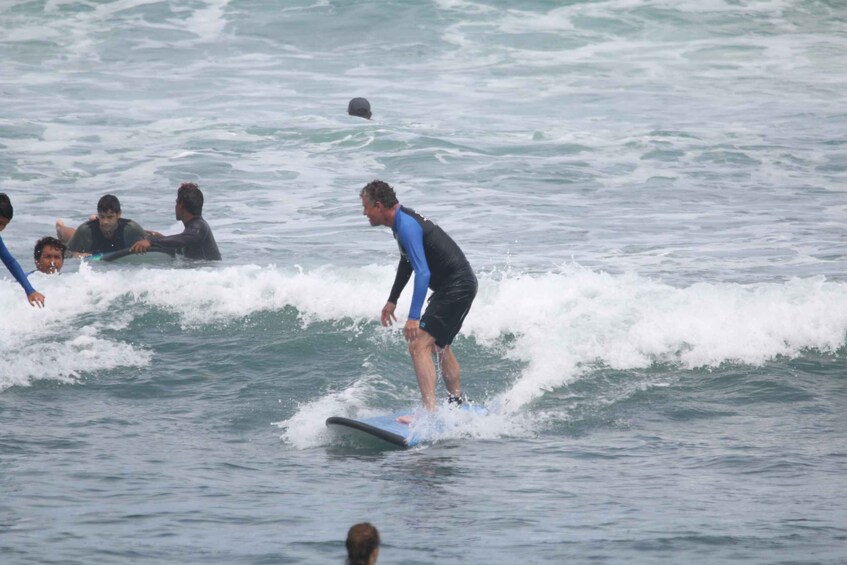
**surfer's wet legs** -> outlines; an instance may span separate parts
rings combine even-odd
[[[436,369],[433,360],[433,354],[435,338],[425,332],[419,332],[418,336],[409,343],[409,350],[413,363],[424,406],[427,410],[434,411],[436,407],[435,399],[436,377]]]
[[[460,367],[451,347],[449,345],[442,349],[436,346],[435,348],[443,380],[448,392],[451,397],[461,397],[460,372]]]

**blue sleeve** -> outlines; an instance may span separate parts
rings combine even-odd
[[[36,290],[31,285],[21,267],[8,250],[0,237],[0,258],[9,271],[23,288],[28,296]]]
[[[397,239],[405,251],[414,271],[414,290],[408,319],[419,320],[431,277],[431,273],[425,255],[423,240],[423,230],[419,223],[401,211],[398,211],[396,224]]]

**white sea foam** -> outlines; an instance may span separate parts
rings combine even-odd
[[[214,41],[222,34],[227,23],[225,16],[225,10],[229,3],[229,0],[207,0],[206,7],[196,10],[186,21],[187,28],[192,32],[196,34],[204,41]]]
[[[68,273],[57,276],[31,275],[30,280],[46,297],[46,308],[40,309],[31,307],[17,284],[7,279],[0,281],[0,298],[4,311],[0,321],[0,392],[11,386],[26,386],[37,380],[54,380],[62,382],[75,382],[81,375],[121,367],[144,367],[150,363],[153,355],[141,345],[124,343],[101,335],[101,331],[122,329],[129,321],[126,311],[112,308],[115,302],[124,293],[116,288],[109,289],[110,282],[95,277],[91,285],[91,273],[84,267],[80,274]],[[97,318],[80,326],[77,319],[87,314],[95,314]]]
[[[513,436],[527,436],[541,419],[532,414],[518,414],[495,409],[481,412],[458,410],[443,404],[434,413],[408,406],[408,414],[415,416],[410,428],[413,436],[426,437],[428,441],[437,442],[462,438],[491,439]],[[369,381],[359,380],[345,390],[331,393],[300,406],[292,417],[274,424],[283,429],[282,440],[300,449],[333,443],[334,438],[323,423],[329,416],[343,416],[361,418],[385,414],[385,410],[376,410],[368,406],[368,400],[375,392]],[[401,412],[405,407],[399,406],[392,409]]]
[[[529,419],[516,424],[521,407],[550,391],[563,387],[595,368],[608,367],[618,370],[642,369],[657,363],[675,365],[682,369],[713,368],[725,363],[759,365],[780,356],[794,357],[809,349],[832,352],[843,346],[847,323],[847,284],[818,277],[765,284],[703,283],[678,288],[632,274],[615,275],[569,266],[544,274],[511,274],[481,277],[479,295],[462,331],[494,354],[520,361],[524,368],[517,378],[485,401],[501,417],[489,418],[474,431],[476,435],[517,433],[515,429],[531,430],[535,424]],[[131,276],[125,271],[95,272],[85,268],[66,278],[74,306],[58,295],[48,304],[66,316],[103,309],[123,297],[143,305],[174,312],[184,326],[224,323],[237,324],[252,313],[295,307],[303,324],[348,319],[373,326],[392,278],[393,267],[372,266],[348,269],[326,267],[309,270],[248,266],[193,270],[143,269]],[[292,419],[282,424],[290,441],[299,436],[308,444],[327,440],[319,423],[329,414],[367,413],[369,386],[359,382],[347,390],[333,392],[301,407]],[[31,324],[4,327],[3,337],[8,343],[26,341]],[[27,307],[20,299],[16,309],[38,320],[52,311],[24,311]],[[374,332],[377,348],[397,346],[383,341],[384,330]],[[70,365],[68,371],[86,371],[89,364]],[[405,296],[397,310],[402,314],[409,306]],[[399,325],[387,332],[401,331]],[[86,290],[72,288],[83,284]]]
[[[759,365],[778,356],[797,357],[805,348],[831,352],[843,346],[847,324],[847,284],[826,281],[822,278],[795,279],[782,284],[740,284],[700,283],[684,288],[676,288],[634,275],[613,276],[576,268],[534,277],[509,277],[483,289],[463,330],[487,344],[503,334],[515,334],[517,343],[508,354],[527,365],[515,383],[498,397],[514,410],[552,389],[566,385],[593,367],[605,366],[621,370],[644,368],[656,363],[672,363],[684,369],[716,367],[723,363]]]
[[[274,423],[283,430],[282,439],[288,443],[298,448],[305,448],[328,443],[330,439],[324,421],[331,416],[335,416],[357,412],[365,405],[368,394],[372,389],[365,380],[359,380],[348,388],[322,396],[313,401],[300,406],[294,415],[286,421]]]
[[[506,336],[512,341],[502,354],[525,365],[518,379],[491,400],[516,410],[548,391],[564,386],[594,367],[603,366],[621,370],[644,368],[656,363],[677,365],[683,369],[717,367],[723,363],[760,364],[780,356],[793,357],[810,348],[830,353],[843,345],[847,326],[847,284],[818,277],[763,284],[704,283],[678,288],[632,274],[616,275],[570,266],[551,272],[533,275],[516,273],[480,276],[480,291],[462,332],[499,356]],[[185,328],[219,323],[236,324],[252,313],[295,307],[303,324],[351,319],[357,324],[375,324],[393,276],[392,266],[299,269],[252,265],[219,268],[181,269],[95,270],[83,263],[77,272],[68,272],[58,277],[36,276],[35,283],[48,296],[45,310],[31,309],[17,287],[7,280],[0,288],[9,311],[0,324],[0,338],[8,362],[0,381],[5,386],[22,381],[7,367],[20,367],[36,345],[55,341],[69,347],[89,347],[91,343],[75,344],[60,329],[79,316],[96,314],[98,321],[84,326],[87,335],[108,355],[129,365],[143,365],[151,359],[142,346],[131,346],[99,338],[100,328],[125,326],[129,310],[115,306],[128,302],[140,306],[140,313],[152,307],[174,313]],[[87,361],[70,357],[56,375],[75,375],[92,367]],[[404,296],[398,308],[401,318],[408,307],[409,296]],[[387,331],[399,332],[402,323]]]

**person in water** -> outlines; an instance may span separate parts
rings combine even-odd
[[[145,230],[137,223],[129,219],[122,218],[121,205],[117,197],[108,193],[99,199],[97,206],[97,216],[82,224],[76,230],[66,227],[61,220],[57,220],[56,227],[59,239],[67,241],[67,249],[76,256],[84,256],[93,254],[110,252],[127,248],[146,236]]]
[[[34,258],[37,271],[47,274],[53,274],[58,273],[62,270],[66,247],[64,243],[54,237],[46,236],[37,241],[34,248]]]
[[[374,565],[378,559],[380,542],[379,531],[371,524],[366,522],[353,525],[348,531],[346,542],[347,556],[346,565]]]
[[[25,291],[29,303],[33,306],[44,307],[45,297],[33,288],[20,265],[7,249],[1,237],[0,238],[0,259],[9,271]],[[0,193],[0,233],[4,230],[13,218],[13,207],[8,196],[4,193]]]
[[[204,202],[203,193],[195,183],[184,183],[178,188],[175,209],[176,219],[184,223],[185,230],[180,234],[165,236],[156,233],[151,234],[137,242],[130,249],[132,253],[145,253],[153,246],[168,250],[179,252],[189,259],[221,260],[221,255],[209,225],[202,216],[202,210]]]
[[[366,98],[357,97],[350,100],[348,104],[348,115],[355,116],[370,120],[372,115],[370,104]]]
[[[430,410],[435,410],[436,371],[432,355],[436,354],[449,395],[449,403],[461,404],[463,400],[460,382],[460,368],[451,345],[469,311],[477,291],[477,278],[459,246],[436,224],[412,210],[401,206],[392,187],[383,181],[375,180],[366,185],[360,193],[364,214],[373,226],[385,226],[391,228],[399,246],[401,255],[394,282],[388,300],[381,312],[381,324],[386,327],[396,321],[395,310],[400,294],[414,272],[414,288],[409,315],[404,327],[404,336],[407,340],[424,406]],[[433,291],[425,312],[420,315],[428,287]]]

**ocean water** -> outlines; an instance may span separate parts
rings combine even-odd
[[[180,231],[172,210],[177,185],[197,181],[206,195],[205,213],[225,258],[218,264],[150,256],[108,264],[67,261],[61,276],[32,275],[48,306],[33,310],[7,272],[0,273],[0,549],[3,563],[342,563],[348,526],[370,520],[383,535],[380,563],[847,563],[847,241],[843,227],[847,209],[847,4],[839,0],[298,1],[244,0],[4,0],[0,5],[0,190],[10,195],[17,213],[2,239],[27,269],[35,239],[53,232],[54,221],[81,224],[106,192],[120,197],[124,215],[165,234]],[[491,412],[447,428],[431,445],[402,452],[349,444],[327,433],[326,417],[376,414],[416,405],[419,395],[400,329],[377,322],[399,257],[388,229],[369,227],[357,194],[374,177],[390,182],[403,203],[438,221],[461,245],[480,278],[480,293],[455,344],[466,392]],[[345,104],[356,95],[370,99],[374,120],[347,117]],[[407,311],[411,291],[407,288],[397,312]]]

